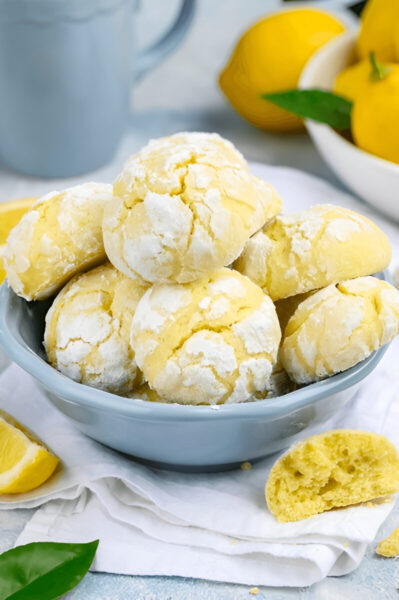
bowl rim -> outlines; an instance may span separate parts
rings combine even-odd
[[[312,84],[313,76],[313,72],[316,66],[323,62],[326,57],[330,55],[343,44],[350,42],[355,42],[358,34],[358,28],[348,30],[332,39],[323,46],[311,56],[301,73],[298,85],[299,89],[311,88],[316,87]],[[322,132],[335,140],[335,143],[339,144],[347,150],[356,153],[364,159],[398,176],[399,176],[399,165],[393,162],[377,156],[358,147],[337,133],[334,129],[327,125],[309,119],[305,119],[305,126],[312,132]]]
[[[16,300],[23,301],[11,290],[6,280],[0,288],[0,346],[11,359],[31,375],[51,393],[73,403],[105,412],[116,413],[140,420],[185,421],[193,420],[197,421],[212,420],[275,418],[288,414],[314,403],[326,397],[355,385],[367,376],[378,364],[387,350],[389,343],[375,351],[363,361],[347,370],[279,397],[244,403],[220,405],[216,408],[211,406],[199,406],[151,402],[137,398],[126,398],[73,381],[55,369],[39,356],[22,340],[14,336],[10,327],[9,316]],[[386,281],[390,281],[389,271],[382,271],[381,278]]]

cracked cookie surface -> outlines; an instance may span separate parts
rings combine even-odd
[[[104,207],[112,199],[112,188],[111,184],[87,183],[59,191],[51,192],[35,202],[31,210],[24,215],[8,236],[6,249],[3,256],[8,281],[15,293],[28,300],[41,300],[50,296],[61,288],[72,276],[106,259],[102,235],[102,222]]]
[[[248,237],[281,211],[281,201],[274,189],[261,179],[251,176],[244,158],[231,143],[216,134],[194,133],[181,133],[169,137],[151,141],[146,147],[128,160],[114,185],[114,198],[105,212],[103,224],[104,240],[107,255],[115,267],[131,277],[140,277],[147,281],[164,283],[193,281],[220,267],[229,265],[240,253]]]
[[[79,382],[111,392],[125,395],[142,382],[142,375],[137,366],[134,351],[130,342],[130,331],[132,319],[137,305],[147,286],[131,279],[119,272],[111,264],[105,264],[72,279],[57,296],[46,316],[46,324],[44,340],[45,347],[50,364],[65,375]]]
[[[132,343],[136,352],[136,360],[150,386],[162,397],[171,402],[190,404],[215,404],[244,402],[271,389],[273,368],[276,362],[281,333],[274,305],[258,286],[242,275],[227,268],[222,268],[195,282],[184,284],[158,284],[149,289],[139,302],[132,324]]]
[[[295,385],[290,379],[280,363],[277,362],[274,366],[271,373],[269,381],[268,389],[255,392],[247,401],[256,401],[274,398],[287,394],[295,389]],[[170,403],[171,401],[166,398],[161,396],[145,382],[145,383],[134,389],[129,393],[125,396],[132,399],[139,399],[152,402]],[[208,402],[204,402],[203,404],[208,404]]]
[[[329,286],[316,292],[301,302],[286,326],[280,352],[281,361],[289,376],[297,383],[302,384],[311,383],[347,369],[362,361],[374,351],[394,338],[399,332],[399,291],[388,283],[372,277],[361,277]]]
[[[327,286],[342,280],[373,274],[387,267],[391,258],[391,250],[388,238],[378,227],[367,218],[348,209],[327,204],[314,206],[305,211],[278,216],[271,224],[267,225],[247,242],[243,252],[234,265],[236,269],[249,277],[271,296],[274,301]]]

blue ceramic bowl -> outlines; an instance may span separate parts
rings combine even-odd
[[[16,296],[5,282],[0,289],[0,345],[8,356],[36,379],[52,403],[73,421],[80,430],[97,441],[157,467],[183,471],[213,471],[233,468],[245,461],[253,461],[285,448],[301,437],[301,432],[308,427],[316,427],[324,423],[352,398],[360,381],[374,369],[385,352],[386,346],[351,369],[278,398],[234,405],[224,405],[217,408],[156,403],[135,399],[128,399],[77,383],[58,372],[46,362],[43,345],[44,316],[51,302],[28,302]],[[381,274],[382,280],[389,277],[385,274]]]

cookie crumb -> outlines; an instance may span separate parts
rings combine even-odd
[[[248,461],[246,461],[242,463],[240,467],[241,469],[242,470],[247,471],[252,469],[252,464]]]
[[[376,549],[376,553],[382,556],[391,558],[399,556],[399,527],[390,534],[390,536],[380,541]]]

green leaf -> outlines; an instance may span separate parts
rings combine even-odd
[[[55,600],[74,588],[83,578],[87,572],[92,562],[98,546],[99,539],[91,542],[79,544],[40,542],[32,543],[16,547],[0,555],[0,600]]]
[[[351,111],[353,103],[345,98],[324,90],[316,89],[312,89],[298,90],[294,89],[275,93],[262,94],[261,97],[266,100],[300,117],[309,119],[327,124],[336,129],[341,130],[350,129],[350,123]]]

